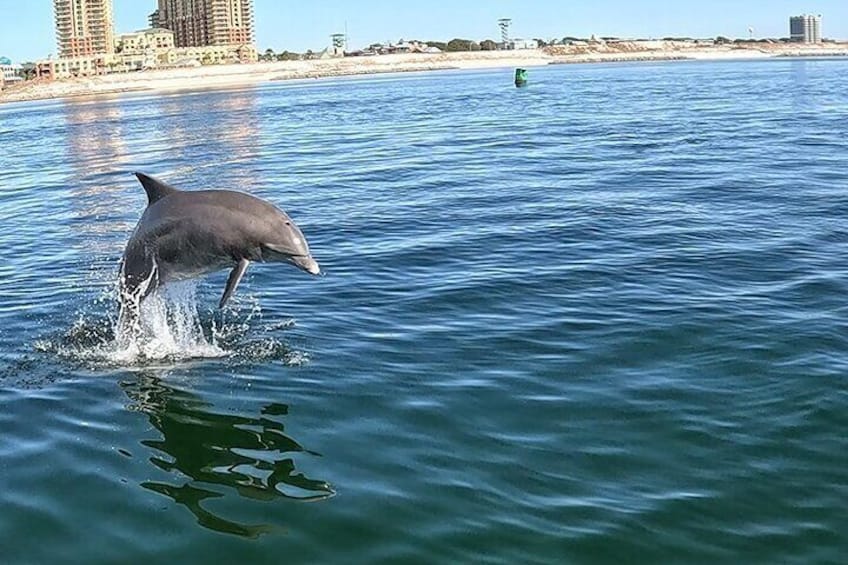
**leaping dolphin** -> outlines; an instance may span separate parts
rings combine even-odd
[[[130,304],[137,306],[152,290],[168,282],[196,277],[227,268],[231,270],[219,307],[223,307],[235,291],[250,262],[287,262],[313,275],[320,274],[319,264],[312,257],[305,237],[287,214],[269,202],[244,193],[225,190],[181,191],[143,173],[134,173],[147,193],[148,204],[127,245],[122,259],[120,275],[122,314]]]

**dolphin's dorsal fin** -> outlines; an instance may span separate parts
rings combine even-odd
[[[135,174],[145,190],[148,197],[148,206],[169,195],[180,191],[179,190],[171,186],[152,177],[140,172],[136,172]]]

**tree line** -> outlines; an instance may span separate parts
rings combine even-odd
[[[416,43],[436,48],[445,52],[460,52],[493,51],[500,49],[500,44],[492,39],[487,39],[479,41],[461,38],[455,38],[446,42],[440,41],[421,41]],[[259,55],[260,61],[281,61],[310,59],[315,57],[316,53],[311,50],[301,53],[286,51],[278,53],[269,48]],[[784,43],[791,42],[790,38],[768,39],[733,39],[720,36],[713,39],[714,43],[719,45],[729,44],[764,43],[774,42]],[[566,36],[561,39],[546,40],[539,38],[534,38],[540,48],[552,45],[570,45],[576,43],[591,43],[595,38],[582,38],[571,36]],[[696,38],[686,37],[663,37],[662,41],[695,42]],[[599,39],[609,42],[626,40],[616,37],[602,37]],[[375,50],[383,46],[379,44],[372,44],[369,49]]]

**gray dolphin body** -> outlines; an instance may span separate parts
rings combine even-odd
[[[122,311],[127,304],[138,305],[152,290],[167,282],[192,278],[223,269],[232,269],[219,305],[223,307],[235,291],[250,262],[282,262],[289,263],[313,275],[320,274],[319,265],[311,256],[307,241],[300,230],[285,212],[266,201],[244,193],[224,190],[181,191],[142,173],[135,173],[148,195],[148,204],[125,249],[121,266],[121,289]]]

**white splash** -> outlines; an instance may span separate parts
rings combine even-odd
[[[206,358],[227,356],[228,352],[217,344],[214,333],[207,339],[198,313],[196,296],[197,282],[190,280],[170,284],[158,289],[142,301],[138,309],[139,315],[130,327],[126,327],[125,320],[118,320],[115,333],[116,337],[110,357],[114,362],[125,363],[140,359],[145,360]]]
[[[294,350],[279,335],[296,324],[293,319],[288,319],[269,324],[264,323],[259,299],[245,294],[223,311],[213,310],[211,306],[205,312],[198,296],[198,279],[169,283],[155,290],[150,295],[134,304],[124,300],[118,300],[122,308],[114,309],[121,291],[119,283],[109,287],[88,307],[77,313],[75,321],[59,333],[33,343],[37,351],[48,352],[74,363],[80,363],[93,367],[146,367],[225,357],[230,363],[245,364],[279,361],[296,366],[310,362],[308,354]]]

